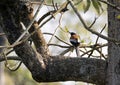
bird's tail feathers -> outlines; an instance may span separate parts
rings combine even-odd
[[[82,57],[80,55],[79,46],[78,46],[76,47],[75,48],[75,49],[77,57]]]

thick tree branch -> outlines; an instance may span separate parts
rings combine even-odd
[[[81,58],[73,58],[61,56],[54,56],[56,57],[52,57],[49,61],[48,59],[48,64],[46,68],[47,73],[46,75],[46,77],[47,75],[46,80],[40,79],[38,75],[39,82],[48,82],[63,81],[72,81],[70,80],[78,81],[82,81],[92,83],[97,83],[95,84],[100,83],[98,84],[104,85],[105,76],[106,70],[106,64],[104,60],[95,59]]]
[[[46,60],[48,61],[48,65],[46,67],[46,73],[43,74],[46,75],[46,78],[41,78],[42,74],[37,75],[35,79],[39,82],[49,82],[66,81],[72,81],[70,80],[78,81],[82,81],[86,82],[93,83],[97,84],[98,83],[102,85],[104,85],[105,81],[103,80],[105,80],[106,66],[106,62],[103,60],[98,59],[84,58],[79,58],[75,57],[73,58],[62,56],[51,56],[51,59]],[[8,59],[18,60],[22,60],[21,59],[12,57],[8,57]],[[40,70],[42,70],[42,68],[37,71],[35,71],[39,73]],[[32,70],[34,70],[33,68]]]
[[[37,32],[32,35],[32,38],[34,43],[36,47],[37,52],[38,52],[43,56],[41,57],[45,57],[44,58],[49,56],[50,54],[47,43],[46,42],[43,36],[43,32],[42,34],[41,30],[38,30]],[[37,30],[38,26],[39,27],[37,22],[35,22],[32,27],[31,26],[30,33],[31,33],[36,30]]]
[[[20,15],[21,13],[20,17],[23,18],[21,20],[25,25],[25,27],[27,27],[26,31],[27,29],[30,33],[32,40],[33,41],[37,51],[38,52],[42,55],[42,57],[46,58],[44,57],[48,57],[49,53],[48,47],[42,33],[40,29],[39,31],[39,27],[37,22],[33,20],[35,19],[33,18],[35,18],[38,12],[38,10],[35,16],[34,14],[33,16],[33,11],[34,11],[32,7],[30,5],[30,7],[26,5],[24,6],[23,7],[20,11]],[[32,26],[31,25],[31,21],[32,23],[33,21]],[[22,32],[24,33],[27,31]],[[38,9],[41,7],[40,5],[39,8]],[[28,24],[29,22],[30,24],[30,25]],[[39,4],[41,5],[43,4]],[[42,1],[43,3],[43,0]],[[28,29],[29,28],[31,29]]]

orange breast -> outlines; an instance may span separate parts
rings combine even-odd
[[[77,39],[78,41],[79,36],[77,35],[73,35],[72,34],[71,39]]]

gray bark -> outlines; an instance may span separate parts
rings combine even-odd
[[[3,80],[5,80],[4,75],[4,65],[1,61],[0,64],[0,85],[4,85],[5,81]]]
[[[108,63],[107,76],[107,80],[106,85],[120,85],[120,47],[114,43],[109,41],[108,40],[109,45],[108,43],[108,57],[109,55],[108,59]],[[120,40],[120,21],[116,18],[120,13],[120,12],[114,9],[113,7],[109,6],[108,7],[108,36],[113,38],[117,40]],[[108,0],[109,2],[115,4],[116,6],[120,6],[120,0]]]
[[[5,80],[4,75],[4,66],[3,62],[0,62],[0,85],[4,85],[5,81],[3,80]],[[7,45],[7,39],[5,35],[4,34],[0,36],[0,46],[4,46]],[[0,53],[0,57],[2,57],[4,56],[1,56],[2,54],[5,50],[5,48],[0,48]],[[2,28],[0,26],[0,33],[4,33]]]

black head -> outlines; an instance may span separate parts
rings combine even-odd
[[[70,33],[71,35],[75,35],[77,33],[71,32]]]

